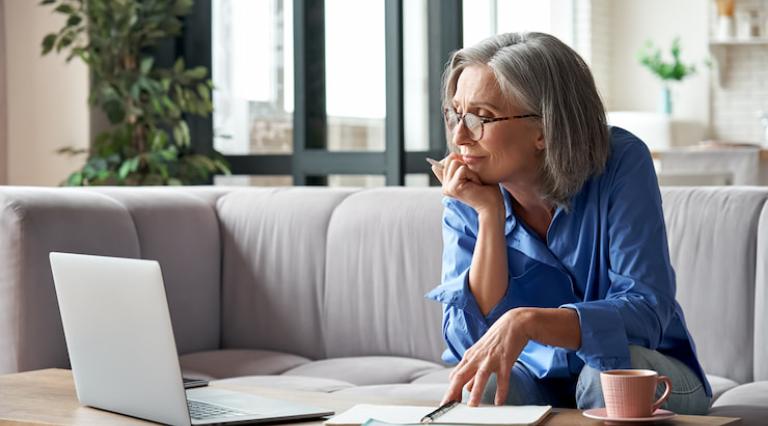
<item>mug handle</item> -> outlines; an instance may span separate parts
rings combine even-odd
[[[666,388],[663,394],[653,405],[651,411],[652,413],[659,409],[662,404],[667,400],[671,392],[672,387],[672,383],[668,376],[658,376],[657,381],[657,386],[659,382],[665,382]]]

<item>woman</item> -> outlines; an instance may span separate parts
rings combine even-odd
[[[502,34],[454,53],[443,78],[446,128],[453,153],[432,169],[443,185],[444,201],[443,232],[444,244],[442,284],[426,296],[444,304],[443,330],[447,346],[443,359],[456,364],[443,402],[461,399],[464,387],[469,393],[469,405],[485,403],[589,408],[604,407],[598,372],[618,368],[649,368],[672,378],[673,392],[664,407],[677,413],[706,414],[712,394],[675,295],[675,278],[669,257],[659,188],[648,148],[628,131],[607,126],[603,107],[589,69],[577,53],[552,36],[540,33]]]

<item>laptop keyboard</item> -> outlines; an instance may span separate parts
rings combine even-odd
[[[233,417],[249,415],[251,414],[249,413],[221,406],[194,400],[188,400],[189,413],[192,418],[198,420],[202,420],[217,417]]]

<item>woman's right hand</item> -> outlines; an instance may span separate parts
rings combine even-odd
[[[473,171],[463,162],[458,154],[452,153],[441,161],[442,168],[433,165],[431,169],[442,185],[444,195],[454,198],[475,209],[478,214],[489,213],[497,214],[501,213],[503,218],[504,208],[503,199],[497,184],[486,184],[481,181],[477,173]]]

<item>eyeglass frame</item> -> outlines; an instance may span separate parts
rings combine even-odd
[[[514,119],[531,118],[541,118],[541,116],[537,114],[530,114],[514,115],[506,117],[488,117],[468,112],[460,114],[453,108],[445,108],[443,116],[447,128],[448,126],[448,113],[451,112],[457,117],[457,122],[453,129],[448,129],[452,135],[455,129],[462,121],[469,132],[471,140],[477,142],[484,136],[484,124]],[[481,129],[480,136],[476,139],[471,137],[471,131],[469,127],[466,123],[465,118],[468,114],[475,117],[479,120]]]

